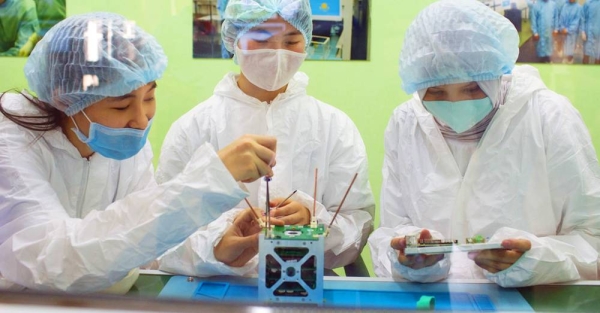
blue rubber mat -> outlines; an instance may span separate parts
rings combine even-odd
[[[505,311],[533,312],[531,308],[516,290],[500,288],[494,284],[445,284],[441,283],[425,284],[367,281],[325,280],[324,307],[344,307],[359,308],[417,310],[417,302],[424,296],[435,298],[434,310],[449,311],[469,311],[482,312]],[[191,280],[184,276],[173,276],[160,293],[159,297],[193,299],[204,301],[215,301],[249,303],[258,303],[258,289],[256,285],[257,279],[227,277],[195,278]]]

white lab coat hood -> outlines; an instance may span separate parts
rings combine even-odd
[[[443,279],[448,273],[455,278],[473,277],[475,263],[465,258],[459,262],[470,262],[469,267],[462,264],[450,267],[449,256],[437,265],[418,271],[411,270],[398,264],[389,243],[392,237],[406,235],[424,228],[434,231],[434,236],[464,241],[467,236],[482,235],[496,241],[516,237],[531,239],[533,248],[512,267],[495,275],[484,273],[487,277],[504,286],[527,285],[579,279],[581,274],[596,279],[597,250],[600,246],[600,173],[596,156],[587,131],[577,112],[565,98],[548,90],[533,67],[525,66],[515,68],[510,89],[504,105],[500,107],[471,157],[463,177],[446,141],[441,134],[432,116],[416,97],[396,109],[388,125],[385,138],[386,150],[383,172],[383,188],[381,198],[381,227],[369,238],[376,273],[381,276],[391,276],[393,271],[410,280],[427,281]],[[587,257],[565,257],[564,248],[549,236],[558,236]],[[567,235],[585,240],[566,240]],[[549,257],[555,261],[545,263]],[[526,263],[525,270],[518,267]]]

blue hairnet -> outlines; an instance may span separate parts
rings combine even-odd
[[[511,73],[517,59],[519,51],[519,39],[517,31],[510,21],[478,1],[470,0],[441,0],[425,8],[410,25],[405,35],[404,43],[400,58],[400,73],[403,89],[410,94],[422,89],[434,86],[475,81],[481,81],[497,79],[503,75]]]
[[[50,104],[70,116],[107,97],[115,97],[127,94],[161,77],[167,65],[167,59],[162,48],[155,39],[140,28],[129,23],[125,17],[116,14],[96,12],[69,17],[51,28],[34,49],[27,61],[24,71],[30,87],[37,95],[39,99]],[[102,36],[98,43],[98,61],[86,60],[88,21],[95,21]],[[90,77],[97,77],[97,81],[90,80]],[[83,82],[86,74],[87,81]]]
[[[266,21],[276,14],[280,16],[286,21],[301,32],[305,39],[305,48],[309,46],[312,36],[312,18],[309,0],[230,0],[226,8],[221,32],[223,41],[227,50],[234,53],[238,39],[252,28]]]

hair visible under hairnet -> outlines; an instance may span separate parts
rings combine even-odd
[[[519,51],[519,39],[517,31],[510,21],[478,1],[472,0],[441,0],[425,8],[410,25],[405,36],[403,48],[400,57],[400,73],[403,89],[410,94],[429,87],[448,84],[498,79],[504,74],[510,74],[515,65]]]
[[[280,16],[286,21],[302,33],[306,41],[305,48],[310,44],[312,36],[312,15],[309,0],[230,0],[226,8],[221,34],[224,43],[227,50],[233,53],[239,39],[252,28],[266,21],[276,14]]]
[[[70,116],[107,97],[118,97],[129,93],[161,77],[167,65],[167,57],[155,38],[130,22],[122,16],[111,13],[98,12],[73,16],[62,21],[49,30],[40,42],[36,45],[27,62],[24,71],[30,87],[37,95],[39,99],[50,104]],[[98,61],[90,61],[88,56],[88,24],[91,20],[97,23],[97,32],[101,37],[98,42]]]

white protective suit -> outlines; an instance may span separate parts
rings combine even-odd
[[[335,268],[353,262],[361,251],[372,229],[372,222],[375,205],[368,179],[368,167],[365,146],[357,129],[349,117],[339,110],[305,94],[309,78],[303,73],[297,73],[289,84],[286,92],[279,95],[269,105],[245,94],[237,85],[235,73],[228,73],[215,88],[214,95],[183,116],[173,124],[163,144],[156,177],[158,182],[168,181],[177,175],[189,161],[193,151],[199,146],[208,142],[218,150],[245,134],[269,135],[277,138],[276,164],[273,179],[269,184],[271,199],[287,197],[293,190],[299,190],[292,198],[312,210],[313,200],[314,170],[318,167],[318,183],[316,215],[319,223],[329,224],[354,174],[358,176],[325,242],[325,268]],[[230,267],[215,259],[213,250],[240,209],[228,212],[202,230],[192,236],[180,247],[160,260],[160,270],[191,275],[251,275],[257,273],[257,256],[241,268]],[[254,207],[265,209],[266,185],[264,179],[247,185],[250,192],[249,199]],[[237,207],[242,208],[248,207],[243,200]]]
[[[444,140],[432,116],[423,106],[417,96],[397,108],[387,127],[385,138],[385,153],[381,202],[381,225],[369,239],[375,273],[379,276],[400,276],[412,281],[429,282],[447,278],[487,278],[504,287],[533,285],[584,279],[597,279],[598,250],[600,246],[600,172],[595,152],[588,132],[576,109],[563,97],[547,89],[534,68],[524,66],[514,68],[512,82],[504,105],[500,107],[481,140],[475,148]],[[397,252],[390,247],[390,241],[394,237],[417,233],[422,229],[430,229],[434,238],[457,239],[464,242],[464,238],[476,235],[489,236],[492,243],[511,238],[529,239],[533,247],[508,269],[494,274],[482,270],[463,253],[447,254],[444,259],[431,267],[415,270],[401,265],[397,260]],[[468,163],[455,158],[470,159],[463,175],[457,164]]]
[[[222,163],[210,145],[205,145],[193,152],[192,161],[174,180],[158,186],[153,177],[152,154],[149,142],[135,157],[120,161],[108,159],[96,153],[88,159],[83,158],[60,129],[46,132],[37,140],[39,134],[18,126],[0,114],[0,273],[6,279],[26,287],[45,290],[59,290],[71,292],[84,292],[101,290],[124,278],[130,270],[155,259],[170,248],[179,244],[190,235],[234,206],[246,196]],[[4,94],[2,101],[4,108],[13,112],[36,112],[32,105],[19,94]]]

